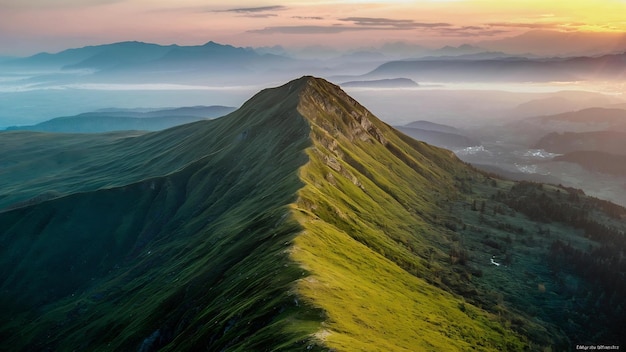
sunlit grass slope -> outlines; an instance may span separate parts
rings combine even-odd
[[[462,299],[430,284],[424,279],[432,277],[438,264],[424,259],[444,256],[440,251],[448,241],[446,232],[436,218],[444,213],[437,203],[455,197],[454,177],[463,175],[469,170],[449,152],[401,137],[334,85],[321,80],[309,79],[297,109],[311,123],[313,146],[307,150],[311,160],[300,172],[305,184],[294,207],[305,230],[295,240],[292,256],[313,274],[298,283],[299,292],[315,305],[323,308],[327,316],[316,336],[328,346],[343,351],[448,351],[477,349],[498,351],[524,349],[523,339],[501,326],[492,315],[465,303]]]

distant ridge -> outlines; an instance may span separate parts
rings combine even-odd
[[[568,132],[562,133],[551,133],[541,138],[533,148],[542,149],[550,152],[562,154],[577,151],[598,151],[613,154],[617,154],[626,155],[626,132],[618,131],[608,131],[583,132],[579,133]]]
[[[596,79],[619,80],[626,77],[626,53],[604,55],[600,57],[581,57],[546,59],[534,59],[515,57],[510,58],[476,59],[471,60],[457,59],[449,59],[443,60],[435,59],[392,61],[381,65],[372,71],[360,77],[362,79],[378,79],[390,77],[405,77],[422,81],[432,81],[436,82],[451,81],[477,81],[520,82],[575,81],[583,79]]]
[[[90,73],[88,77],[103,81],[135,81],[149,82],[155,78],[154,72],[168,72],[171,82],[191,82],[220,78],[222,83],[235,74],[238,82],[251,73],[290,67],[296,61],[284,56],[269,54],[259,54],[251,49],[216,43],[211,41],[203,45],[182,46],[176,45],[162,45],[133,41],[69,49],[56,53],[40,53],[29,57],[3,61],[3,66],[17,70],[25,70],[38,69],[67,71],[80,70]]]
[[[397,88],[418,87],[419,85],[414,81],[410,79],[404,78],[395,78],[393,79],[370,80],[362,81],[350,81],[342,83],[341,86],[348,87],[354,87],[377,88]]]
[[[12,131],[18,130],[29,131],[71,133],[97,133],[128,130],[151,131],[161,130],[175,126],[202,120],[220,117],[233,111],[237,108],[222,106],[197,106],[160,110],[143,111],[119,110],[107,110],[80,114],[75,116],[60,117],[29,126],[15,126],[9,127],[5,130]]]
[[[556,156],[553,160],[575,163],[590,171],[595,172],[604,173],[626,178],[626,155],[622,154],[621,155],[611,154],[606,152],[585,150],[579,150],[567,153],[563,155]]]

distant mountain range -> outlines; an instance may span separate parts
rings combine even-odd
[[[9,127],[5,130],[12,131],[16,130],[48,132],[79,133],[96,133],[127,130],[156,131],[200,120],[215,118],[223,116],[235,110],[237,108],[222,106],[197,106],[191,107],[145,111],[118,109],[111,109],[85,113],[74,116],[60,117],[29,126],[15,126]]]
[[[591,79],[622,80],[626,78],[626,53],[591,57],[558,58],[550,59],[537,59],[514,57],[491,59],[477,59],[473,60],[453,59],[410,60],[389,62],[362,76],[363,79],[379,79],[391,77],[405,77],[420,81],[442,81],[449,82],[472,81],[527,82],[574,81]]]
[[[427,121],[417,121],[401,126],[393,126],[398,130],[411,137],[439,147],[450,149],[466,148],[472,146],[478,146],[482,143],[479,141],[467,136],[460,130],[454,127],[435,123]]]
[[[593,95],[578,91],[562,91],[554,95],[542,98],[531,100],[520,104],[511,111],[507,113],[507,116],[518,118],[525,118],[554,115],[566,113],[570,114],[574,112],[586,109],[590,107],[605,108],[620,108],[611,97],[605,95],[597,94]]]
[[[556,135],[552,133],[569,133],[561,138],[562,142],[554,143],[559,144],[564,143],[564,138],[570,138],[574,136],[572,133],[583,133],[604,131],[619,132],[626,132],[626,109],[595,107],[580,110],[540,116],[527,117],[507,123],[505,127],[501,129],[501,132],[510,134],[507,138],[514,139],[519,142],[524,143],[530,148],[537,146],[543,138],[549,135],[549,139],[555,140]],[[518,111],[550,110],[552,106],[562,100],[557,98],[537,101],[537,104],[531,107],[527,106],[522,108]],[[587,139],[592,138],[593,134],[587,134]],[[611,106],[608,101],[604,101],[607,106]],[[541,142],[546,147],[545,142]]]
[[[196,67],[210,67],[218,64],[223,68],[241,68],[247,65],[258,65],[267,63],[273,59],[284,63],[288,59],[277,55],[267,54],[260,55],[253,50],[210,42],[203,45],[193,46],[185,46],[173,45],[165,46],[140,42],[121,42],[117,43],[64,50],[58,53],[41,53],[30,57],[15,59],[4,64],[11,65],[37,67],[51,67],[65,69],[117,70],[132,69],[162,69],[176,67],[183,69],[186,64],[188,69]]]
[[[605,131],[587,132],[575,133],[571,132],[559,133],[553,132],[543,137],[534,147],[537,149],[543,149],[549,152],[563,154],[578,151],[592,151],[603,152],[613,154],[617,154],[626,155],[626,132],[606,130]]]
[[[227,117],[190,123],[154,133],[59,134],[12,131],[2,133],[0,199],[0,350],[222,351],[362,351],[480,350],[489,351],[572,350],[578,344],[624,345],[626,281],[622,280],[626,265],[623,259],[626,209],[565,187],[505,180],[480,172],[462,162],[451,152],[411,138],[384,123],[337,86],[309,75],[275,88],[264,89]]]
[[[570,124],[572,129],[577,128],[582,129],[584,125],[589,129],[609,129],[615,131],[622,131],[626,132],[626,109],[618,108],[601,108],[596,107],[592,108],[588,108],[576,111],[539,117],[543,124]]]
[[[603,173],[612,175],[626,179],[626,155],[622,154],[618,155],[599,151],[585,150],[579,150],[566,153],[565,155],[558,156],[553,159],[556,161],[562,161],[575,163],[590,171]]]
[[[419,87],[418,83],[410,79],[404,78],[393,78],[391,79],[372,80],[360,81],[350,81],[342,83],[341,82],[341,86],[348,87],[376,88],[400,88]]]
[[[563,161],[575,163],[592,172],[599,172],[621,177],[626,177],[626,124],[626,110],[615,108],[590,108],[577,111],[539,117],[535,123],[539,122],[543,128],[566,132],[551,132],[540,139],[534,147],[543,149],[550,152],[564,154],[553,159],[557,161]]]
[[[170,45],[165,46],[140,42],[122,42],[117,43],[64,50],[55,54],[43,53],[7,61],[1,64],[5,69],[20,70],[61,70],[69,72],[79,70],[91,73],[74,79],[87,79],[101,81],[113,81],[122,82],[129,81],[154,82],[205,82],[213,80],[215,82],[240,82],[248,74],[249,82],[254,81],[254,74],[265,73],[276,70],[284,71],[303,64],[287,57],[270,54],[258,54],[254,50],[209,42],[203,45],[189,46]]]
[[[198,46],[161,45],[138,42],[122,42],[110,44],[65,50],[54,54],[42,53],[25,58],[9,59],[2,62],[4,69],[40,69],[73,71],[80,70],[93,73],[89,77],[101,80],[134,80],[151,81],[156,74],[167,74],[170,81],[205,81],[209,79],[232,82],[241,82],[245,77],[247,82],[261,81],[257,75],[279,79],[306,71],[313,71],[345,78],[344,81],[367,81],[404,77],[419,82],[481,81],[518,82],[576,81],[591,79],[603,79],[620,80],[626,78],[626,54],[609,54],[597,57],[539,58],[531,56],[510,55],[503,52],[495,52],[468,45],[435,49],[427,49],[400,43],[379,48],[347,54],[338,53],[325,59],[315,59],[291,56],[284,48],[244,48],[210,42]],[[370,73],[354,75],[354,68],[360,68]],[[386,57],[385,50],[395,54]]]
[[[542,29],[534,29],[516,36],[493,40],[487,40],[476,44],[481,47],[490,48],[490,50],[501,51],[525,56],[530,52],[544,57],[559,56],[596,56],[609,53],[607,52],[598,52],[599,48],[615,48],[615,50],[624,50],[626,47],[626,34],[619,31],[612,32],[590,31],[562,31]]]

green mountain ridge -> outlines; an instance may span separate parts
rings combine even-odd
[[[201,121],[155,133],[135,134],[61,135],[24,132],[5,132],[0,142],[12,152],[0,158],[3,192],[0,199],[0,276],[0,350],[278,351],[297,350],[367,351],[564,350],[578,343],[619,343],[619,320],[623,315],[623,285],[606,286],[625,272],[622,258],[625,209],[559,187],[513,183],[482,174],[458,160],[452,152],[414,140],[386,125],[335,85],[313,77],[301,77],[282,86],[261,91],[232,114],[210,121]],[[570,263],[575,249],[593,270],[603,270],[610,260],[612,267],[602,279]],[[593,262],[591,255],[606,247],[605,262]],[[588,313],[598,305],[612,307],[593,316]],[[575,301],[583,308],[564,317]],[[585,218],[578,210],[593,211],[594,219]],[[541,213],[535,214],[529,204],[540,204]],[[605,226],[600,237],[594,226]],[[492,265],[495,257],[504,267]]]

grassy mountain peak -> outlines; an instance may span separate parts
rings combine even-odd
[[[548,271],[541,264],[549,240],[575,239],[573,247],[552,243],[562,259],[574,248],[598,248],[599,239],[585,238],[562,221],[559,214],[545,211],[544,216],[562,222],[539,227],[551,237],[527,239],[523,229],[538,226],[525,200],[564,211],[576,199],[581,209],[599,208],[595,216],[620,229],[620,209],[590,200],[576,193],[554,187],[538,190],[481,174],[459,161],[451,152],[411,139],[385,124],[334,84],[307,75],[276,88],[264,89],[228,116],[138,135],[64,135],[9,132],[2,135],[13,153],[0,160],[5,169],[3,202],[10,205],[0,212],[0,278],[0,349],[27,350],[252,351],[320,350],[348,351],[481,350],[489,351],[563,348],[570,343],[551,315],[542,310],[572,299],[560,293],[539,298],[520,288],[527,272],[528,285],[550,289]],[[500,272],[488,261],[508,252],[507,242],[515,253]],[[44,170],[22,159],[48,160]],[[539,302],[533,314],[520,311],[530,302]],[[508,267],[517,260],[527,269]]]

